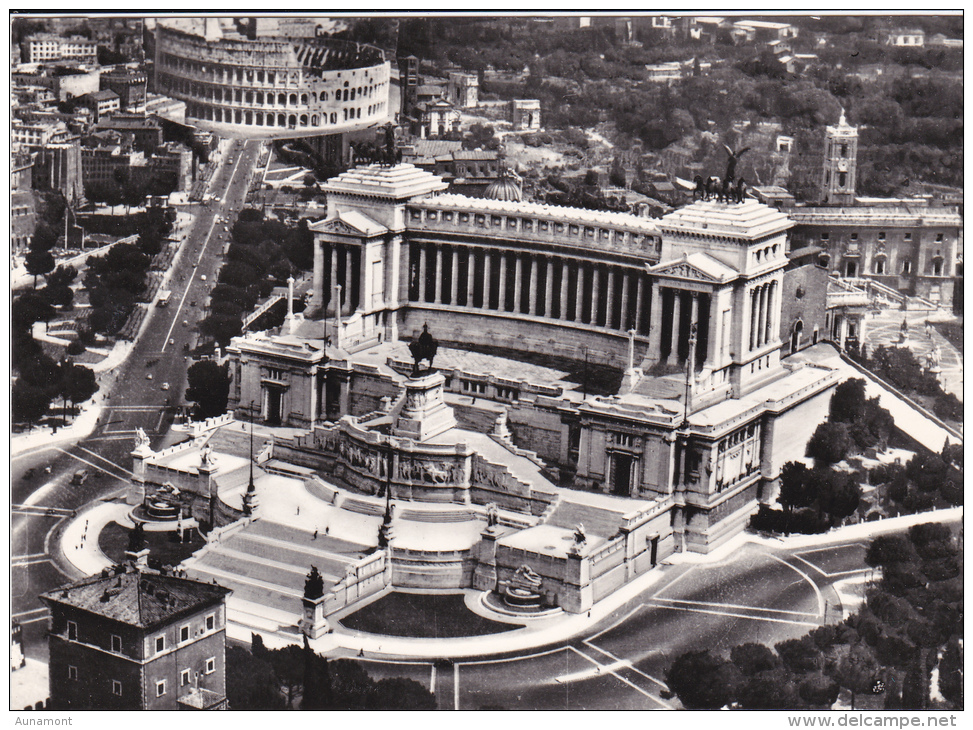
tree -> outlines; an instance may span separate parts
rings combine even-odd
[[[234,710],[278,710],[284,708],[285,702],[280,690],[280,683],[271,664],[263,658],[258,658],[243,648],[234,646],[226,646],[226,690],[229,707]]]
[[[834,464],[844,459],[851,450],[852,442],[848,434],[848,428],[846,424],[827,421],[819,425],[813,434],[807,445],[807,455],[824,464]]]
[[[829,419],[834,422],[849,423],[858,422],[864,420],[866,399],[865,390],[865,380],[860,378],[853,378],[840,383],[835,389],[830,401],[830,412]]]
[[[626,178],[625,169],[620,157],[616,155],[613,159],[609,174],[609,184],[614,187],[626,187]]]
[[[788,515],[794,508],[806,507],[813,503],[815,497],[808,489],[808,485],[812,472],[803,462],[786,462],[781,469],[780,480],[780,491],[777,499]]]
[[[783,663],[790,671],[796,674],[803,674],[820,669],[823,661],[821,652],[810,637],[806,636],[800,639],[792,639],[776,644],[775,648]]]
[[[223,414],[226,410],[230,385],[230,377],[227,363],[221,366],[212,360],[205,360],[193,364],[187,372],[188,386],[186,393],[186,399],[196,404],[193,412],[195,418],[199,420]]]
[[[757,673],[772,670],[780,666],[780,660],[774,652],[765,645],[756,643],[748,643],[736,646],[731,650],[731,660],[746,677]]]
[[[963,707],[963,682],[964,672],[963,656],[964,652],[959,636],[953,636],[949,641],[939,661],[939,687],[940,693],[957,707]]]
[[[817,493],[817,500],[819,512],[822,516],[826,515],[832,527],[854,513],[860,502],[860,490],[854,474],[836,471],[831,469],[815,469],[809,487]]]
[[[33,285],[35,289],[38,275],[44,275],[54,270],[55,266],[55,261],[53,256],[48,250],[38,249],[32,249],[25,255],[25,267],[28,273],[34,276],[34,280]]]
[[[843,687],[851,691],[851,709],[855,710],[855,698],[858,693],[867,692],[872,688],[878,667],[871,654],[863,643],[859,643],[850,647],[840,660],[836,668],[835,680]]]
[[[375,683],[373,694],[373,707],[385,710],[437,710],[435,695],[418,682],[412,679],[399,677],[384,678]]]
[[[304,710],[313,710],[330,709],[333,704],[331,679],[327,659],[314,653],[310,648],[307,637],[305,634],[303,650],[304,667],[303,690],[300,708]]]
[[[912,544],[906,537],[899,535],[880,535],[872,540],[866,553],[865,561],[869,566],[885,568],[898,563],[912,563],[916,561],[917,556]]]
[[[779,709],[795,709],[800,707],[801,703],[791,674],[783,666],[772,670],[759,672],[748,678],[739,690],[738,699],[740,706],[746,709],[764,709],[768,710]]]
[[[47,413],[51,400],[51,396],[48,390],[22,381],[18,379],[13,385],[11,393],[11,409],[13,420],[19,423],[28,423],[31,427]]]
[[[742,678],[739,670],[733,663],[712,654],[708,651],[691,651],[679,656],[666,672],[666,683],[687,709],[718,709],[733,701]]]
[[[35,292],[25,292],[14,299],[12,303],[11,318],[11,324],[15,333],[22,333],[29,336],[34,323],[38,321],[48,321],[53,318],[55,313],[53,308],[46,298]]]
[[[61,395],[73,405],[85,401],[98,391],[98,386],[94,372],[89,368],[71,363],[67,363],[62,369],[62,376]]]

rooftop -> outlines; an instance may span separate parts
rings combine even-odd
[[[663,231],[679,234],[699,234],[715,236],[726,236],[756,240],[770,234],[782,232],[793,226],[787,215],[754,200],[749,200],[741,204],[723,203],[715,201],[699,201],[679,209],[663,217],[659,225]]]
[[[187,611],[222,601],[231,591],[219,586],[173,576],[146,572],[125,572],[113,576],[89,578],[58,588],[40,596],[46,603],[72,607],[140,628],[153,627]]]
[[[447,185],[441,178],[413,165],[401,163],[390,167],[377,164],[356,167],[324,183],[323,189],[328,195],[340,194],[397,199],[404,199],[429,194],[446,189]]]
[[[569,223],[591,224],[633,229],[646,233],[657,234],[657,222],[625,213],[617,213],[535,203],[498,201],[479,198],[473,198],[456,194],[441,194],[417,202],[438,207],[459,207],[477,210],[533,217],[556,218]]]

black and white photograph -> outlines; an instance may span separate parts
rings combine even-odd
[[[826,725],[956,727],[964,711],[963,372],[963,11],[586,10],[103,9],[10,11],[9,549],[11,725],[114,725],[129,711],[387,711],[364,722],[425,722],[425,711],[559,711],[554,719],[515,714],[516,723],[592,727],[577,710],[737,711],[730,721],[760,728]]]

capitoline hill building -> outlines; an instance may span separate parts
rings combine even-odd
[[[540,530],[554,508],[541,494],[566,486],[560,500],[616,499],[618,514],[631,512],[629,522],[604,537],[638,534],[638,546],[626,548],[652,564],[675,550],[708,552],[742,530],[760,500],[770,500],[783,462],[803,456],[807,439],[825,416],[838,373],[827,368],[781,362],[781,317],[789,217],[761,203],[696,202],[655,221],[630,215],[447,194],[442,179],[411,165],[355,167],[326,183],[329,217],[310,226],[315,238],[313,288],[304,314],[289,314],[281,330],[235,337],[226,351],[232,377],[230,407],[240,419],[299,428],[304,435],[274,440],[274,458],[292,460],[366,493],[381,494],[385,472],[393,498],[498,507],[531,516]],[[537,376],[537,368],[515,366],[535,353],[556,361],[607,367],[623,374],[620,386],[596,396],[574,383]],[[439,380],[417,386],[403,342],[415,341],[426,328],[447,352],[436,359]],[[507,547],[525,564],[542,567],[544,550],[513,535]],[[505,360],[507,367],[473,367],[448,354],[470,349]],[[501,479],[496,475],[525,454],[538,465],[537,484],[515,469]],[[440,448],[445,466],[391,468],[391,464],[419,458]],[[502,579],[500,539],[494,567],[473,569],[473,583]],[[479,433],[504,446],[508,457],[477,455]],[[440,426],[421,434],[419,413]],[[443,446],[453,426],[463,432],[454,445]]]

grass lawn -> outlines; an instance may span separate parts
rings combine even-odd
[[[149,549],[149,560],[152,565],[168,565],[175,566],[190,556],[205,544],[205,539],[194,530],[190,530],[193,536],[191,541],[183,543],[177,541],[177,532],[145,532],[146,545]],[[112,522],[103,529],[99,536],[99,546],[108,558],[117,563],[124,562],[130,531],[117,523]]]
[[[440,595],[412,594],[393,592],[341,620],[341,624],[347,628],[369,633],[422,638],[448,638],[492,634],[520,628],[514,625],[499,623],[479,616],[466,609],[463,595]]]

